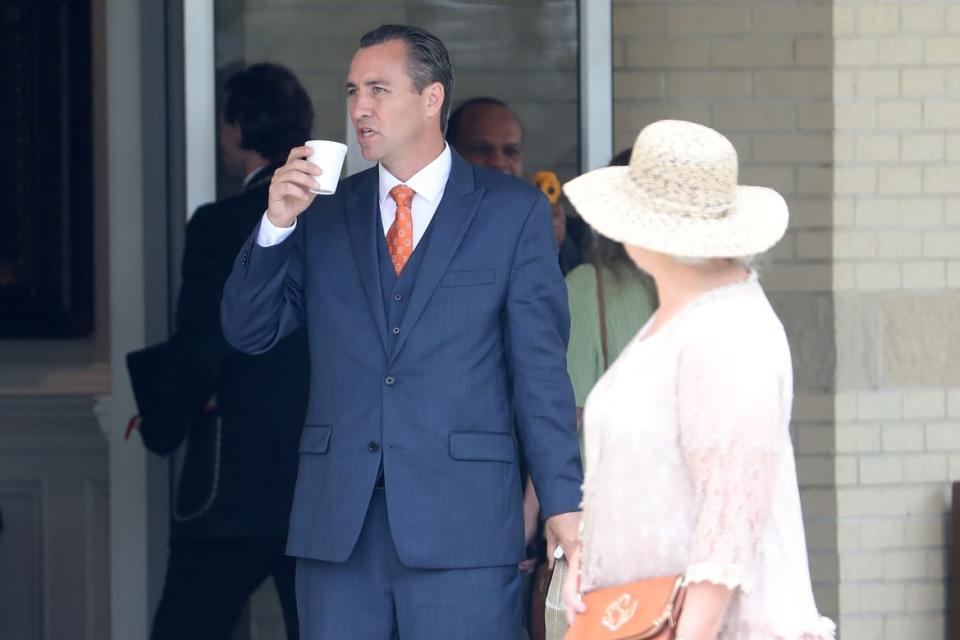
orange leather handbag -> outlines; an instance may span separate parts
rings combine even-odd
[[[682,575],[647,579],[595,590],[584,594],[583,599],[588,611],[577,616],[565,636],[565,640],[672,640],[675,636],[676,626],[681,610],[685,593]]]

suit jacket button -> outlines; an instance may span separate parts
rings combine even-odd
[[[400,327],[394,327],[392,330],[393,335],[398,335],[400,332]]]
[[[384,382],[386,386],[392,386],[396,383],[396,379],[394,375],[389,375],[384,378]]]
[[[248,253],[247,251],[244,251],[242,255],[241,264],[242,267],[245,267],[247,263]]]
[[[372,453],[376,453],[380,450],[380,446],[377,442],[373,441],[371,441],[368,445],[368,451]]]
[[[393,295],[393,300],[399,302],[402,300],[402,295],[398,293]]]

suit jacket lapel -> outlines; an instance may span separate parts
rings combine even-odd
[[[453,151],[451,171],[443,196],[431,223],[431,237],[421,264],[409,305],[400,328],[400,333],[389,361],[390,365],[395,361],[412,329],[421,316],[460,244],[475,215],[484,190],[475,188],[473,173],[473,168]]]
[[[378,198],[377,168],[366,171],[366,176],[358,181],[354,189],[347,196],[346,206],[343,212],[346,217],[353,251],[365,294],[376,323],[382,347],[387,355],[386,329],[387,325],[383,306],[377,249],[378,234],[382,235]]]

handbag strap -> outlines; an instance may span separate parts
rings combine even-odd
[[[595,266],[595,273],[597,289],[597,296],[599,315],[599,322],[603,363],[605,372],[609,367],[609,359],[606,316],[605,299],[604,284],[600,266]]]

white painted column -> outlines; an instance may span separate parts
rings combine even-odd
[[[579,45],[580,77],[580,123],[581,139],[580,144],[581,172],[607,165],[613,153],[613,94],[612,71],[612,0],[580,0],[580,41]]]
[[[189,218],[199,205],[214,201],[216,197],[217,114],[215,100],[216,82],[214,0],[192,0],[183,3],[185,132],[186,194],[186,214]]]
[[[123,438],[126,419],[136,412],[125,364],[125,354],[145,343],[144,252],[143,237],[143,167],[140,3],[127,0],[106,0],[107,84],[107,155],[109,216],[111,397],[107,406],[101,406],[99,412],[106,421],[110,455],[110,553],[111,637],[118,640],[148,637],[149,624],[147,476],[146,452],[139,442],[126,443]]]

